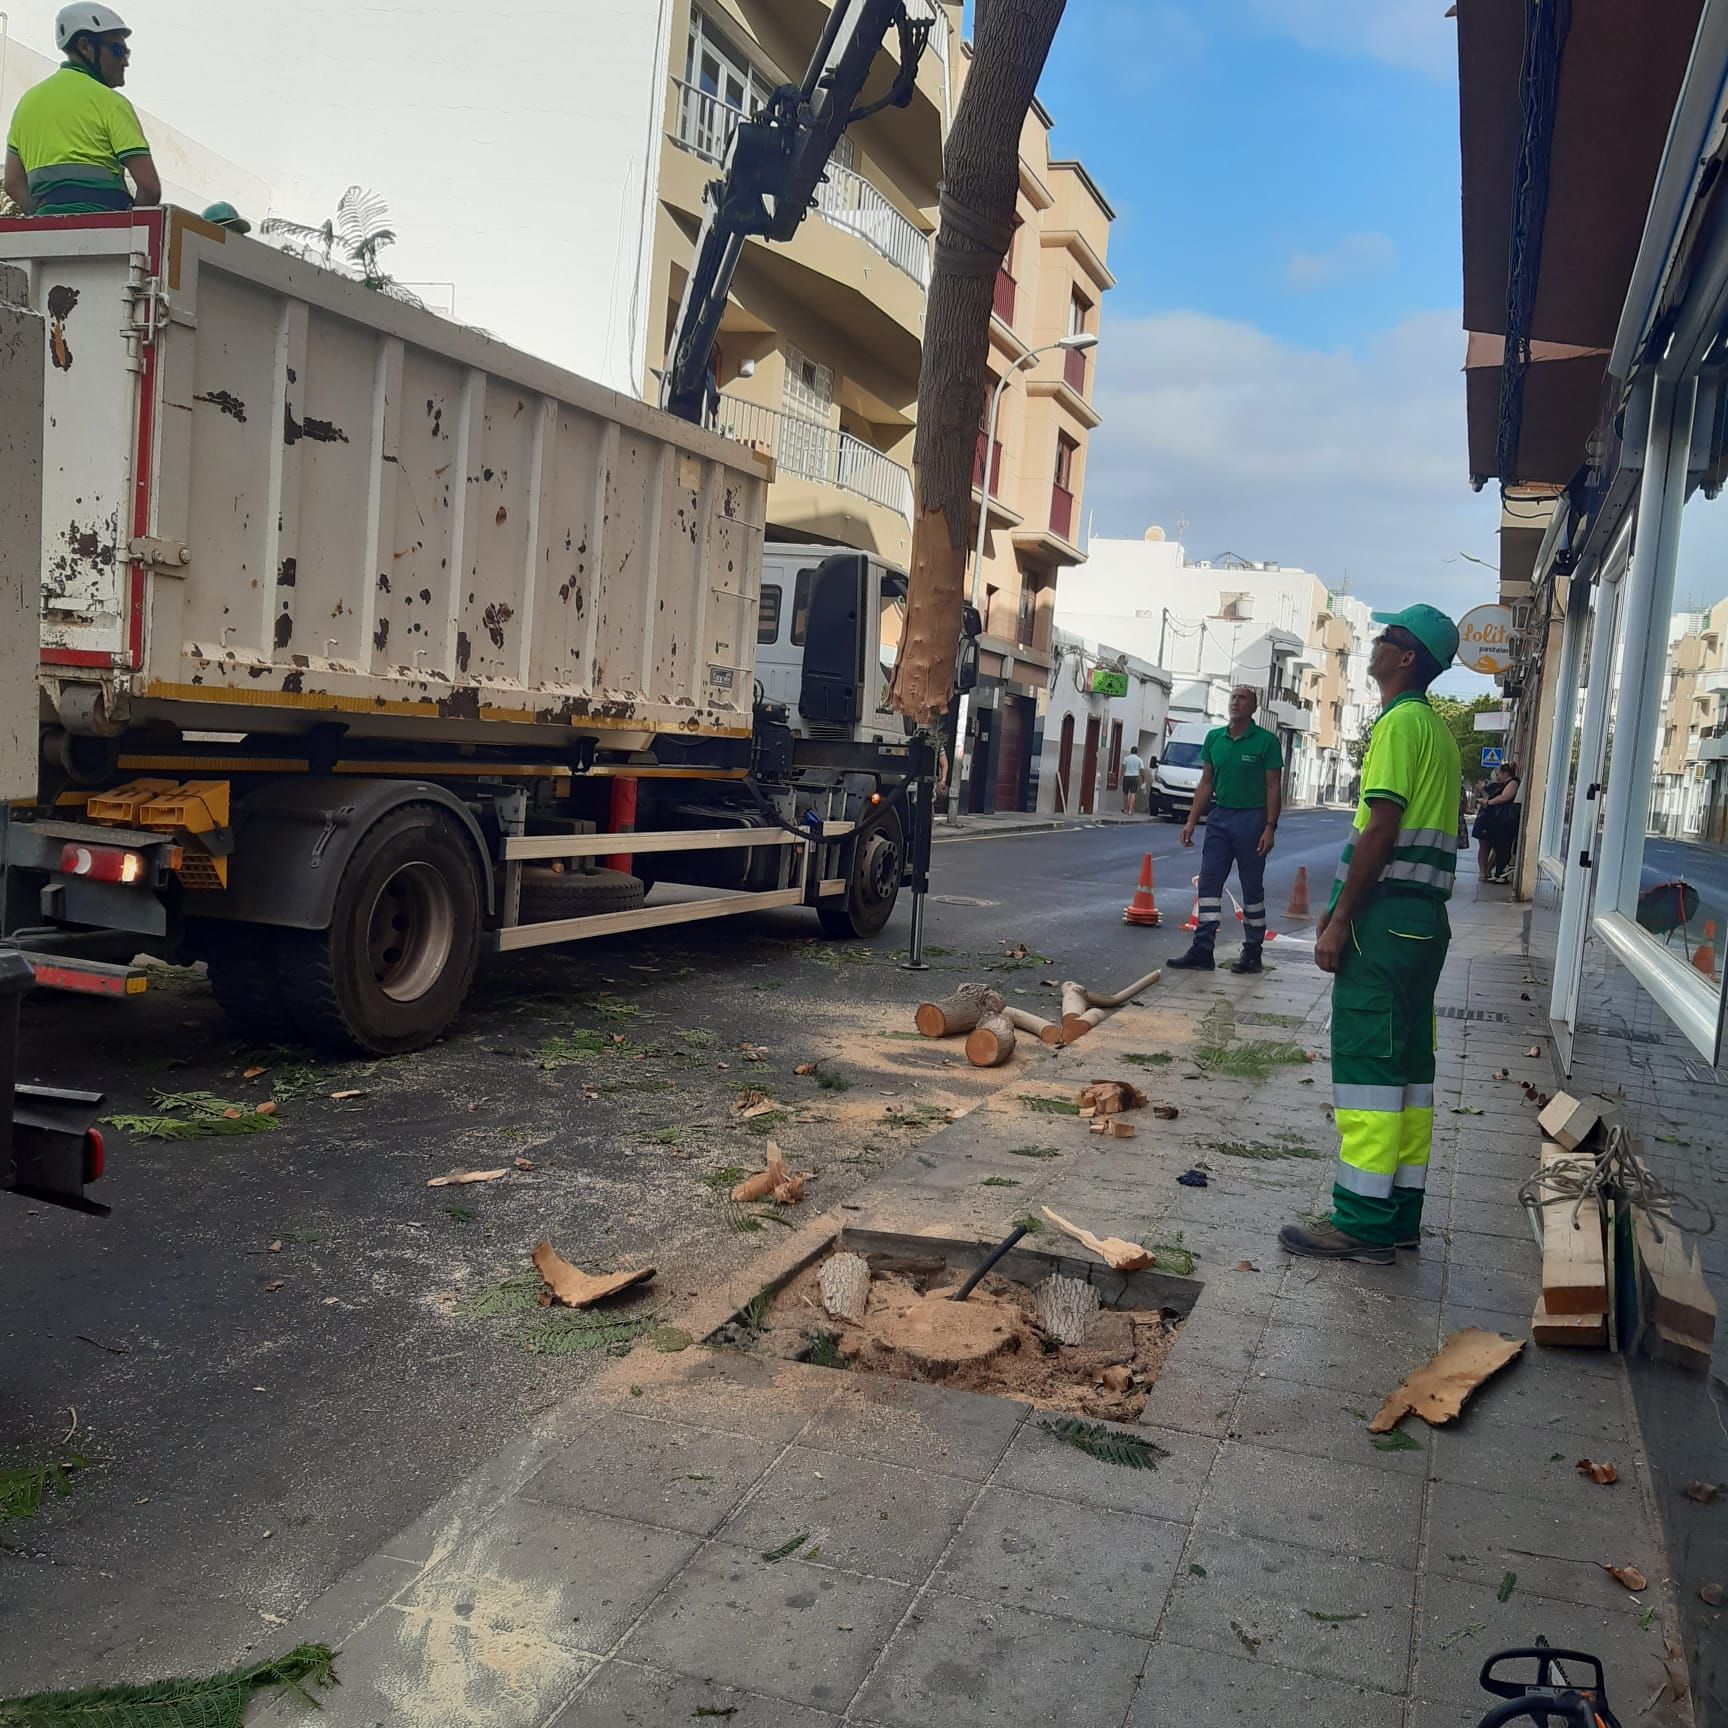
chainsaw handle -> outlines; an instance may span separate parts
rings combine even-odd
[[[1503,1725],[1525,1720],[1538,1724],[1542,1728],[1598,1728],[1598,1720],[1589,1702],[1575,1692],[1561,1694],[1527,1695],[1498,1706],[1480,1721],[1478,1728],[1499,1728]]]

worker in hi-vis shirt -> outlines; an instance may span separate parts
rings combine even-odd
[[[66,61],[54,74],[19,97],[7,141],[3,183],[8,197],[29,215],[65,215],[124,210],[161,201],[161,185],[146,138],[130,101],[120,93],[130,56],[130,29],[112,7],[85,0],[62,8],[56,19],[56,39]]]

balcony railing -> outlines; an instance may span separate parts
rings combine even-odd
[[[931,278],[931,246],[930,239],[855,170],[831,163],[826,182],[816,188],[815,210],[827,223],[864,241],[925,290]],[[733,130],[745,116],[741,110],[683,80],[673,78],[677,115],[674,137],[682,148],[715,166],[721,165]]]
[[[922,288],[928,289],[931,275],[931,244],[928,236],[918,229],[860,174],[853,170],[830,164],[827,181],[818,187],[815,202],[816,211],[829,223],[865,241]]]
[[[1053,484],[1050,523],[1052,530],[1060,539],[1073,543],[1073,521],[1075,509],[1075,495],[1059,484]]]
[[[994,498],[1000,498],[1001,465],[1003,448],[1001,440],[996,440],[991,448],[989,493]],[[980,430],[975,447],[973,470],[973,487],[980,490],[984,487],[986,434]]]
[[[1084,398],[1087,378],[1087,357],[1085,351],[1070,349],[1064,352],[1063,374],[1066,385]]]
[[[902,515],[910,525],[913,514],[913,491],[910,470],[863,441],[821,422],[722,395],[714,421],[715,429],[725,436],[773,451],[780,474],[838,487]]]
[[[1012,328],[1016,302],[1017,285],[1014,277],[1009,274],[1005,268],[999,267],[995,280],[992,313]]]

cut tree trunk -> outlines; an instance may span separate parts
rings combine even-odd
[[[927,726],[948,712],[952,698],[968,552],[973,533],[972,474],[988,379],[989,330],[996,275],[1012,240],[1019,181],[1019,140],[1066,0],[990,0],[976,18],[975,43],[959,107],[945,147],[940,219],[925,317],[914,454],[915,513],[907,614],[890,697],[894,709]]]
[[[1062,1033],[1059,1025],[1017,1007],[1007,1006],[1004,1011],[1011,1024],[1019,1031],[1027,1032],[1039,1038],[1046,1045],[1056,1046],[1062,1043]]]
[[[1100,1298],[1096,1289],[1084,1281],[1053,1274],[1036,1287],[1037,1318],[1040,1329],[1048,1337],[1061,1344],[1075,1347],[1083,1342],[1090,1326],[1100,1307]]]
[[[1079,1014],[1065,1014],[1063,1024],[1063,1040],[1065,1044],[1073,1044],[1109,1017],[1110,1010],[1099,1008],[1090,1008]]]
[[[1006,1014],[996,1014],[981,1022],[968,1036],[965,1047],[969,1062],[975,1067],[989,1068],[1003,1065],[1013,1056],[1016,1043],[1016,1032],[1013,1024]]]
[[[986,1018],[1002,1012],[1005,1006],[1004,998],[998,993],[978,984],[963,984],[949,997],[920,1005],[914,1018],[917,1028],[925,1037],[938,1038],[970,1031]]]
[[[865,1318],[871,1283],[871,1273],[868,1261],[850,1251],[833,1254],[821,1267],[818,1276],[824,1304],[829,1315],[856,1324]]]

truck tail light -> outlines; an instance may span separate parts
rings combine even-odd
[[[146,861],[142,853],[113,847],[68,844],[62,850],[60,868],[65,874],[92,881],[130,885],[144,881],[146,873]]]
[[[97,1128],[86,1130],[83,1147],[83,1182],[90,1183],[102,1178],[105,1171],[105,1147],[103,1137]]]

